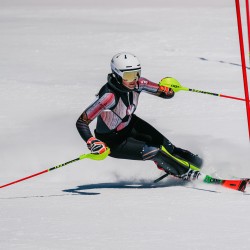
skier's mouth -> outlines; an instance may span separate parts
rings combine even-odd
[[[132,82],[128,82],[124,80],[123,81],[123,85],[127,88],[131,90],[135,89],[137,82],[137,80],[131,81]]]
[[[128,88],[133,89],[135,88],[136,84],[136,82],[133,82],[128,84]]]

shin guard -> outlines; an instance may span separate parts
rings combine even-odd
[[[155,147],[145,145],[145,146],[142,153],[143,160],[153,160],[156,164],[158,168],[166,170],[164,171],[175,176],[181,176],[188,172],[190,165],[189,163],[185,161],[185,165],[182,160],[178,162],[178,158],[177,158],[173,156],[163,147],[162,148],[164,149],[160,149]]]

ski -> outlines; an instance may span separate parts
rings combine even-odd
[[[167,149],[162,146],[161,149],[168,157],[179,164],[180,166],[188,168],[188,170],[186,173],[179,176],[174,176],[181,179],[185,181],[199,181],[210,184],[215,184],[220,185],[226,188],[229,188],[235,190],[244,192],[248,183],[250,179],[244,178],[246,179],[238,178],[233,178],[232,180],[224,179],[214,178],[201,172],[199,168],[185,160],[181,159],[180,158],[173,155],[169,152],[168,153]],[[157,183],[169,175],[163,175],[163,176],[155,180],[154,183]]]
[[[249,184],[250,179],[237,179],[233,180],[221,179],[214,178],[208,175],[207,174],[204,178],[203,176],[203,181],[204,183],[213,184],[217,184],[223,186],[223,187],[239,191],[244,192],[246,188],[247,184]]]
[[[250,184],[250,178],[246,178],[232,179],[231,180],[227,179],[220,179],[209,176],[199,172],[199,174],[194,178],[190,179],[184,179],[184,181],[199,181],[208,184],[212,184],[219,185],[226,188],[232,189],[238,191],[244,192],[246,188],[247,184]],[[157,183],[159,182],[163,179],[170,175],[170,174],[167,173],[153,181],[155,182],[153,183]],[[176,178],[178,177],[171,175],[172,176]]]

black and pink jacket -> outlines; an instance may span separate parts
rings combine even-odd
[[[86,141],[93,136],[90,130],[89,126],[90,122],[94,120],[97,116],[97,121],[96,132],[99,134],[108,134],[114,132],[118,132],[122,130],[129,125],[133,114],[137,108],[139,96],[142,91],[148,93],[164,98],[169,98],[173,97],[174,93],[172,90],[165,87],[161,87],[156,83],[150,81],[144,78],[139,78],[137,85],[137,88],[131,91],[120,85],[113,76],[112,74],[108,74],[108,81],[100,90],[95,101],[86,109],[78,119],[76,123],[76,126],[82,138]]]

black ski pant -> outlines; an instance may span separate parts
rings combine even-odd
[[[110,150],[111,151],[110,156],[115,158],[135,160],[153,160],[157,163],[163,159],[168,157],[162,156],[162,152],[157,152],[156,150],[160,151],[161,146],[164,146],[170,154],[177,156],[183,159],[191,162],[197,166],[201,165],[202,161],[199,157],[186,150],[176,147],[165,137],[161,133],[148,123],[143,120],[135,115],[133,115],[130,124],[121,131],[107,134],[102,134],[95,132],[96,137],[106,143]],[[165,161],[172,165],[172,161],[169,163],[167,158]],[[146,154],[150,157],[145,157]],[[154,152],[153,154],[150,152]]]

